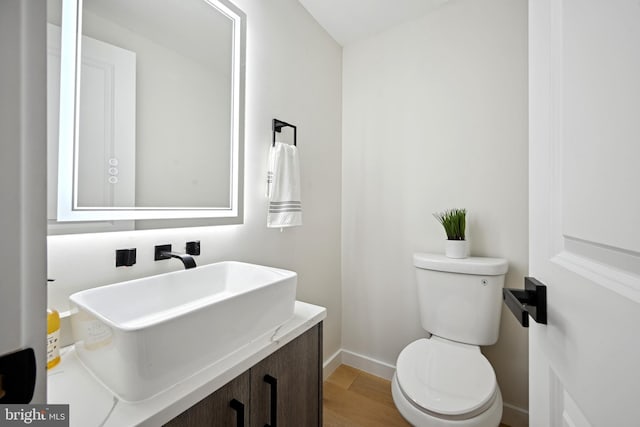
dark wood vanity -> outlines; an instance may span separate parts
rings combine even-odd
[[[318,427],[322,426],[322,322],[321,322],[229,382],[167,423],[166,427],[199,427],[203,426],[256,427]]]

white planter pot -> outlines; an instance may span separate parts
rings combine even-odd
[[[460,259],[469,257],[469,242],[466,240],[446,240],[445,245],[445,255],[450,258]]]

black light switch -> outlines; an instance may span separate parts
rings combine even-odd
[[[136,262],[136,252],[137,252],[136,248],[131,248],[127,249],[120,249],[116,250],[116,267],[125,266],[130,267],[128,266],[133,266]]]
[[[186,253],[190,255],[196,255],[194,256],[200,255],[200,241],[190,241],[186,243]]]

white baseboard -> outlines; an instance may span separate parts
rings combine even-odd
[[[387,380],[391,380],[395,371],[395,366],[369,357],[345,350],[342,350],[342,363],[356,368]]]
[[[352,352],[347,350],[341,349],[329,358],[323,365],[323,375],[325,380],[340,364],[345,364],[390,381],[395,371],[395,366],[377,360],[369,357]]]
[[[529,416],[528,411],[522,408],[513,405],[508,403],[503,403],[503,408],[502,423],[507,425],[511,427],[529,427]]]
[[[395,371],[395,366],[369,357],[346,350],[340,349],[326,360],[323,365],[323,380],[325,380],[342,364],[348,365],[384,379],[391,380]],[[508,403],[503,403],[503,410],[502,423],[512,427],[528,427],[529,423],[528,411],[524,409]]]
[[[338,350],[331,356],[330,356],[328,360],[323,363],[323,382],[342,364],[342,350]]]

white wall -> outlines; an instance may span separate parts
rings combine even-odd
[[[412,258],[412,252],[443,252],[445,234],[431,213],[460,206],[469,209],[469,231],[472,255],[504,257],[511,263],[505,286],[520,288],[528,267],[527,166],[527,4],[526,0],[451,0],[430,14],[345,48],[343,56],[343,159],[342,226],[343,346],[346,350],[393,366],[402,347],[425,334],[419,323]],[[495,369],[505,402],[520,408],[527,408],[527,335],[509,312],[504,309],[500,340],[495,346],[483,348]]]
[[[183,250],[186,240],[201,239],[202,255],[196,258],[199,265],[224,260],[240,260],[290,269],[299,273],[297,299],[327,307],[328,311],[324,332],[324,355],[331,355],[341,347],[340,227],[341,161],[341,48],[330,38],[295,0],[273,0],[269,1],[235,0],[236,4],[247,14],[248,33],[247,48],[244,224],[227,226],[59,236],[48,236],[49,275],[58,280],[50,286],[50,304],[65,310],[66,295],[77,290],[183,268],[178,260],[153,262],[153,245],[171,242],[177,250]],[[302,175],[303,226],[283,231],[266,228],[267,201],[265,197],[267,156],[271,138],[271,120],[275,117],[297,125]],[[115,248],[138,247],[138,263],[130,268],[114,268]]]

